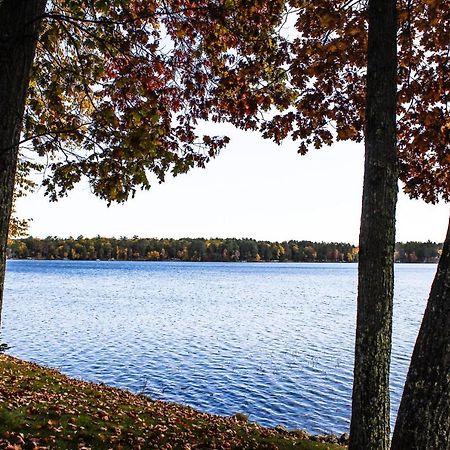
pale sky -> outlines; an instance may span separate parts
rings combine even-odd
[[[164,238],[197,237],[247,237],[264,240],[281,241],[290,239],[320,241],[358,242],[363,172],[363,145],[345,142],[318,150],[312,150],[305,156],[297,155],[295,143],[286,143],[281,146],[262,139],[256,133],[236,131],[232,126],[221,124],[219,130],[233,138],[227,148],[204,169],[194,169],[189,173],[173,178],[169,177],[164,184],[155,184],[148,192],[138,192],[135,199],[130,199],[125,205],[112,205],[108,208],[105,202],[92,195],[87,184],[81,185],[57,203],[50,203],[41,189],[18,202],[18,216],[32,219],[29,233],[36,237],[56,236],[63,237],[82,235],[88,237],[99,235],[107,237],[132,236]],[[400,192],[397,210],[397,241],[418,240],[443,242],[447,228],[449,204],[427,205],[423,201],[411,200]]]

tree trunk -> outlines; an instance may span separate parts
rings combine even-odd
[[[46,0],[1,0],[0,5],[0,145],[0,321],[1,317],[6,260],[6,250],[9,224],[14,187],[14,181],[18,156],[18,145],[22,123],[30,72],[34,56],[41,18],[45,10]]]
[[[412,357],[398,414],[392,442],[392,450],[450,450],[450,445],[450,220],[446,238],[436,274],[429,297],[427,306]]]
[[[369,0],[369,17],[365,149],[365,167],[359,249],[357,317],[354,378],[349,450],[388,450],[390,438],[390,412],[389,379],[392,325],[393,291],[393,260],[395,241],[395,211],[397,195],[396,114],[396,76],[397,62],[396,39],[396,0]]]

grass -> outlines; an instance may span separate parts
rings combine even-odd
[[[345,448],[338,445],[310,440],[306,433],[299,431],[289,432],[285,430],[266,428],[247,421],[243,415],[228,417],[210,415],[182,405],[152,400],[146,396],[133,394],[127,391],[69,378],[57,371],[1,354],[0,359],[0,449],[16,450],[23,449],[164,449],[263,449],[336,450]]]

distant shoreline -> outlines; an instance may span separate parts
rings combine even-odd
[[[61,238],[50,236],[43,239],[30,237],[18,239],[13,239],[8,242],[7,256],[12,259],[73,260],[84,260],[155,261],[229,262],[358,262],[359,248],[353,244],[342,242],[317,242],[305,240],[292,240],[279,242],[259,241],[249,238],[201,238],[165,239],[132,237],[108,238],[98,236],[94,238],[86,238],[82,236],[75,238]],[[437,263],[442,249],[442,244],[431,242],[400,242],[395,245],[394,261],[404,263]]]
[[[188,263],[221,263],[240,264],[253,263],[264,264],[271,263],[306,264],[322,264],[326,263],[335,264],[356,264],[359,262],[355,261],[350,262],[348,261],[304,261],[282,260],[284,261],[275,260],[267,261],[263,260],[257,261],[254,260],[212,261],[184,260],[178,259],[152,260],[148,259],[119,260],[113,259],[85,259],[53,258],[33,258],[29,257],[25,258],[15,258],[7,257],[7,260],[14,261],[22,261],[26,260],[31,261],[66,261],[79,262],[83,261],[90,262],[143,262],[156,263],[154,262],[163,263],[177,262]],[[394,264],[433,264],[437,266],[438,262],[432,261],[395,261]]]

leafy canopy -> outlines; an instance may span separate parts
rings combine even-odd
[[[295,27],[296,34],[289,44],[290,53],[289,70],[291,87],[296,91],[296,98],[293,108],[280,114],[263,124],[264,135],[279,143],[288,136],[300,141],[299,152],[303,154],[312,146],[318,148],[325,144],[330,145],[337,140],[362,141],[364,136],[365,84],[367,57],[367,2],[355,0],[290,0],[291,13],[296,17]],[[422,197],[425,201],[435,203],[441,196],[445,201],[450,201],[450,116],[449,112],[450,92],[450,9],[447,1],[437,0],[399,0],[398,5],[399,28],[398,33],[398,148],[400,179],[405,183],[405,191],[412,197]]]
[[[123,201],[138,188],[150,188],[149,174],[154,174],[160,182],[169,170],[176,175],[196,166],[202,167],[228,143],[228,137],[199,136],[195,130],[200,120],[228,121],[244,129],[261,129],[263,136],[280,143],[287,137],[300,141],[299,153],[341,140],[361,141],[364,137],[365,86],[367,38],[367,5],[365,1],[355,0],[255,0],[195,0],[191,1],[131,0],[98,1],[50,0],[48,4],[38,48],[24,121],[24,137],[47,163],[44,184],[51,199],[64,195],[85,175],[95,193],[106,200]],[[444,0],[401,0],[398,4],[398,149],[400,176],[409,195],[430,202],[450,199],[450,127],[449,108],[450,76],[448,51],[450,44],[450,9]],[[279,31],[293,20],[290,38]]]
[[[209,1],[205,0],[182,1],[138,0],[91,1],[53,0],[48,2],[30,86],[24,121],[24,137],[47,163],[44,184],[51,199],[64,195],[84,176],[88,178],[95,194],[110,201],[123,201],[139,187],[146,189],[150,187],[149,174],[154,174],[162,182],[166,172],[182,173],[195,166],[201,167],[229,141],[227,137],[197,136],[196,127],[200,120],[229,121],[242,128],[256,128],[256,111],[267,110],[273,102],[286,106],[292,101],[285,86],[283,66],[285,47],[276,30],[282,25],[284,1],[242,0]]]

